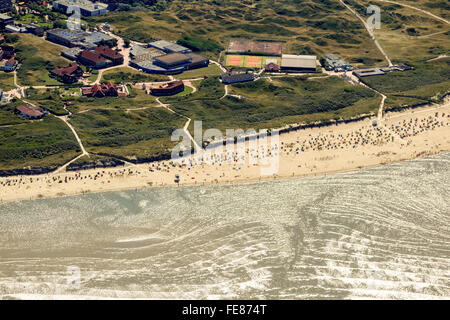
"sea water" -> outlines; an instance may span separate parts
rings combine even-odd
[[[372,298],[391,299],[450,298],[450,152],[446,154],[347,173],[274,181],[232,185],[154,188],[15,202],[0,204],[0,298],[116,298],[199,299],[207,298],[274,299],[339,299]]]

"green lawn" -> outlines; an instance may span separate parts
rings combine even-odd
[[[174,76],[174,78],[182,80],[189,79],[194,79],[201,78],[205,76],[216,76],[221,74],[222,72],[220,68],[215,64],[211,63],[208,67],[195,69],[186,71],[181,74],[177,75]]]
[[[89,152],[107,154],[120,157],[125,157],[129,159],[146,159],[164,154],[168,154],[170,149],[177,143],[170,140],[171,135],[174,130],[183,127],[186,119],[170,112],[162,108],[150,108],[148,109],[128,112],[120,110],[103,110],[97,109],[84,113],[79,113],[75,114],[71,117],[70,121],[76,129],[85,146]]]
[[[450,58],[426,62],[419,62],[413,63],[415,69],[403,72],[391,72],[385,75],[381,76],[368,77],[364,79],[364,82],[387,95],[390,99],[386,101],[386,107],[389,108],[426,102],[431,101],[439,101],[445,94],[449,92],[450,84]]]
[[[14,77],[13,73],[0,72],[0,89],[2,89],[4,91],[8,91],[15,88],[14,81]]]
[[[43,120],[27,121],[20,125],[0,128],[0,170],[28,167],[38,167],[55,168],[76,156],[80,152],[79,147],[71,131],[64,122],[56,118],[51,115],[47,115]]]
[[[230,93],[245,96],[242,100],[229,96],[219,100],[224,94],[224,88],[217,78],[211,78],[202,81],[197,92],[186,97],[167,97],[162,100],[171,104],[172,109],[194,120],[203,120],[203,129],[216,128],[223,130],[230,128],[239,128],[243,129],[254,128],[275,128],[296,123],[308,123],[333,119],[347,119],[363,114],[374,114],[377,110],[381,98],[372,91],[360,86],[353,86],[341,79],[336,77],[309,80],[305,77],[286,77],[274,79],[271,83],[263,79],[256,81],[233,85],[229,86]]]
[[[115,68],[104,72],[102,77],[102,81],[117,83],[125,82],[125,83],[148,82],[168,81],[170,78],[164,75],[148,74],[143,72],[139,72],[139,71],[130,67],[118,67],[120,68]]]
[[[16,55],[22,66],[17,71],[19,84],[24,85],[62,85],[56,80],[49,77],[49,70],[67,65],[71,62],[60,56],[60,52],[64,47],[60,46],[36,36],[29,34],[19,34],[20,39],[14,46],[17,51]]]

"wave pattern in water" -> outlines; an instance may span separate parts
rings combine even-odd
[[[209,186],[150,189],[8,203],[0,205],[0,295],[4,297],[33,298],[84,297],[135,298],[251,298],[305,299],[390,298],[450,298],[450,211],[448,203],[450,187],[450,153],[438,156],[349,173],[310,178],[228,186]],[[78,266],[81,272],[81,287],[70,291],[66,284],[68,266]]]

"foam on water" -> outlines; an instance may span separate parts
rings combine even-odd
[[[56,199],[43,199],[0,204],[0,296],[22,298],[32,297],[107,298],[276,298],[283,299],[378,298],[393,299],[450,298],[450,212],[448,200],[450,193],[450,153],[426,159],[421,159],[354,172],[326,176],[229,186],[207,186],[151,189],[102,193]],[[79,266],[81,275],[80,287],[75,289],[67,287],[67,266]]]

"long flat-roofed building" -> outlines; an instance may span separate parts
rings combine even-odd
[[[76,6],[80,8],[80,14],[84,16],[95,16],[108,13],[107,9],[108,5],[100,2],[93,2],[86,0],[55,0],[52,5],[55,9],[64,13],[67,13],[67,9],[71,6]]]
[[[209,66],[209,59],[199,55],[191,53],[187,54],[177,53],[172,53],[163,55],[159,54],[159,50],[150,52],[142,51],[142,48],[135,48],[131,54],[135,57],[130,61],[130,65],[136,68],[148,73],[171,74],[177,74],[187,70]],[[157,49],[149,49],[153,51]],[[139,54],[135,56],[134,54]]]
[[[282,55],[281,64],[280,68],[282,72],[317,72],[317,57],[313,55],[289,55],[285,54]]]
[[[227,72],[220,75],[221,81],[225,84],[237,83],[242,82],[252,81],[255,79],[255,75],[253,72],[243,71],[235,71],[231,72]]]

